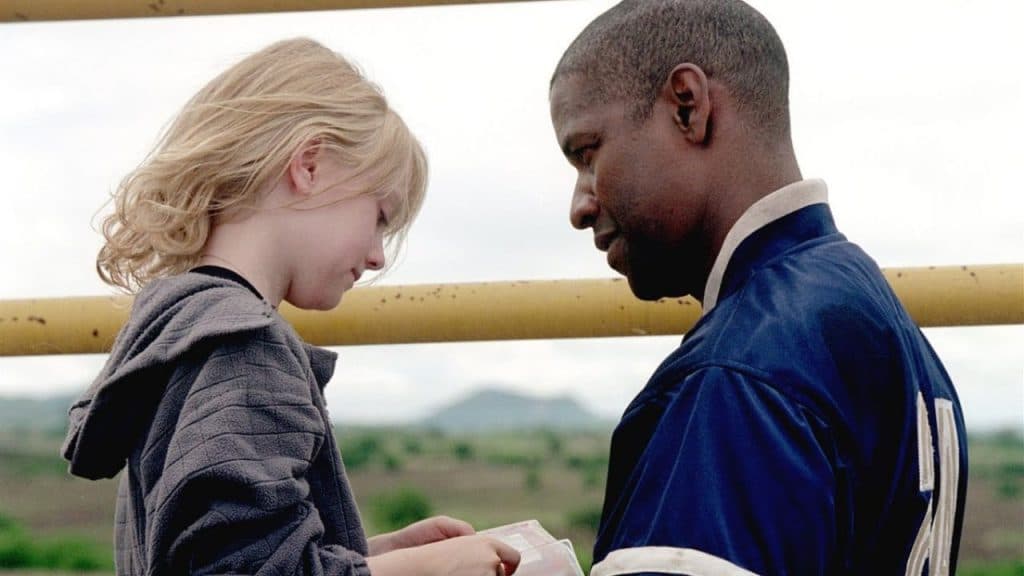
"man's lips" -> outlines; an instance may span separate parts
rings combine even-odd
[[[598,250],[603,252],[607,252],[611,244],[618,235],[616,231],[602,231],[604,232],[595,233],[594,239],[594,243]]]

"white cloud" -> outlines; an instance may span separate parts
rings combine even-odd
[[[967,423],[970,428],[1024,428],[1024,358],[1021,354],[1021,348],[1024,341],[1024,326],[998,326],[1000,327],[935,328],[926,330],[925,334],[943,361],[957,388]]]
[[[76,395],[87,387],[105,363],[105,356],[97,355],[68,355],[66,356],[43,356],[11,357],[0,359],[0,396],[12,396],[43,397],[58,395]]]

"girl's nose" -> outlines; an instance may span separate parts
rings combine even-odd
[[[377,233],[374,244],[370,252],[367,256],[366,263],[366,268],[373,270],[379,270],[383,268],[386,261],[383,244],[383,234]]]

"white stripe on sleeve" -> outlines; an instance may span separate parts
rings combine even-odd
[[[615,576],[649,572],[695,576],[757,576],[756,574],[739,567],[728,561],[695,549],[666,547],[638,547],[614,550],[601,562],[593,567],[590,576]]]

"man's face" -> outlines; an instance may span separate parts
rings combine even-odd
[[[637,122],[630,117],[631,108],[628,102],[595,103],[589,98],[588,79],[578,74],[558,78],[550,92],[551,117],[558,141],[566,157],[578,173],[570,213],[571,223],[578,229],[593,228],[595,246],[606,253],[609,266],[627,277],[633,292],[640,299],[653,300],[663,297],[700,293],[704,263],[702,223],[707,198],[697,170],[687,169],[688,145],[673,120],[673,111],[658,101],[649,119]]]

